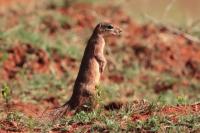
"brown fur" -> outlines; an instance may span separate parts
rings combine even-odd
[[[93,109],[96,105],[95,101],[96,92],[95,88],[99,83],[100,77],[105,68],[106,64],[106,60],[103,53],[104,49],[105,43],[104,37],[110,35],[119,35],[121,31],[120,29],[108,23],[99,23],[94,30],[92,35],[89,40],[85,49],[83,57],[81,63],[78,75],[75,82],[74,86],[73,93],[69,101],[65,103],[62,107],[56,109],[52,115],[56,115],[56,117],[61,116],[68,111],[71,110]]]
[[[96,94],[95,87],[95,86],[99,84],[100,77],[105,68],[106,64],[106,60],[103,53],[105,44],[104,35],[114,34],[113,31],[117,34],[114,35],[118,35],[121,31],[120,32],[119,28],[115,27],[108,23],[99,23],[94,30],[92,35],[89,40],[85,49],[80,68],[77,78],[74,85],[73,93],[71,99],[64,105],[68,105],[71,109],[78,109],[76,108],[81,107],[85,104],[88,106],[92,106],[89,108],[93,108],[95,106],[94,99]],[[111,26],[113,27],[112,32],[108,30],[107,26]]]

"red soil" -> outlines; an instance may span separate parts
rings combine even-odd
[[[199,114],[200,112],[200,103],[191,105],[186,105],[170,106],[166,106],[162,108],[162,109],[157,112],[153,112],[145,114],[133,114],[132,116],[132,120],[134,121],[141,120],[145,120],[149,118],[152,114],[154,115],[169,116],[169,118],[170,118],[175,122],[177,121],[177,117],[191,114]]]
[[[134,22],[119,8],[95,6],[84,4],[78,4],[67,8],[56,9],[58,12],[71,17],[76,21],[75,25],[68,27],[76,29],[74,31],[80,32],[87,28],[92,28],[95,24],[97,19],[92,10],[95,10],[99,14],[104,15],[110,21],[123,27],[124,34],[122,38],[124,44],[126,45],[123,50],[130,54],[122,60],[125,65],[129,65],[131,60],[137,60],[144,68],[155,70],[161,73],[164,72],[172,73],[176,76],[183,76],[195,78],[200,81],[200,46],[198,42],[195,42],[186,38],[181,34],[176,34],[165,27],[152,24],[141,25]],[[58,76],[62,76],[62,74],[68,70],[65,66],[72,68],[74,67],[75,60],[68,57],[64,57],[59,55],[55,52],[51,58],[45,51],[27,44],[17,44],[6,51],[8,58],[3,62],[3,66],[0,70],[0,75],[3,75],[0,80],[4,79],[6,80],[17,79],[17,74],[20,70],[20,69],[25,67],[30,70],[30,76],[34,73],[50,73],[52,68],[53,68]],[[177,115],[186,115],[190,113],[200,113],[200,104],[196,104],[194,105],[168,106],[155,113],[161,115],[173,116],[174,121]],[[41,110],[39,106],[31,104],[26,104],[19,102],[13,103],[13,109],[21,111],[30,116],[37,116],[37,113],[41,113]],[[151,114],[135,114],[131,117],[133,121],[140,120],[145,120],[151,116]],[[124,81],[123,76],[111,75],[107,79],[118,83]],[[158,92],[173,88],[173,86],[168,86],[161,83],[156,86]],[[13,4],[13,1],[9,0],[0,0],[0,6],[7,6]],[[116,47],[117,41],[111,38],[111,47]],[[46,99],[46,101],[50,102],[54,105],[59,104],[53,99]],[[8,126],[17,126],[13,123],[4,123]],[[29,0],[18,0],[14,2],[26,2]],[[3,52],[0,52],[0,58],[3,58]],[[34,57],[32,60],[27,57],[30,55]],[[73,125],[73,129],[77,127],[77,125]],[[0,133],[5,131],[0,129]]]
[[[14,47],[7,50],[8,56],[8,57],[3,63],[3,68],[2,66],[0,74],[4,76],[0,78],[7,79],[5,80],[16,78],[16,74],[23,68],[27,68],[30,70],[30,74],[33,73],[50,73],[51,69],[53,68],[59,77],[61,75],[66,71],[67,71],[65,67],[64,66],[74,67],[74,60],[70,58],[66,57],[60,57],[57,53],[53,54],[53,57],[50,58],[44,50],[36,48],[34,48],[30,45],[26,45],[18,44],[14,46]],[[30,55],[35,58],[29,59],[27,58],[30,56]]]

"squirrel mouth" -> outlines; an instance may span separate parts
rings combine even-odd
[[[120,36],[122,31],[120,28],[115,28],[115,32],[114,30],[115,35]]]

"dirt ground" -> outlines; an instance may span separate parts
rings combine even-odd
[[[73,24],[65,23],[61,25],[50,17],[43,20],[42,25],[37,30],[42,32],[47,29],[48,38],[54,38],[58,32],[73,30],[79,37],[84,34],[85,29],[90,30],[92,29],[98,20],[98,14],[105,17],[106,20],[120,26],[123,30],[123,34],[119,39],[113,38],[108,39],[110,50],[105,51],[108,60],[107,71],[102,77],[102,83],[129,84],[137,84],[138,80],[145,84],[149,84],[151,77],[144,73],[139,73],[137,78],[131,75],[129,76],[122,74],[123,70],[132,66],[132,61],[136,62],[142,69],[142,71],[155,72],[159,75],[167,73],[172,77],[179,80],[168,81],[157,78],[152,86],[151,92],[155,93],[157,95],[170,91],[176,94],[183,88],[190,92],[189,88],[193,82],[199,84],[200,80],[200,42],[185,33],[175,30],[166,26],[152,23],[142,24],[137,23],[131,18],[119,7],[112,7],[110,4],[105,6],[85,3],[79,3],[64,7],[55,7],[51,5],[48,8],[55,12],[71,18],[74,22]],[[78,70],[80,60],[69,56],[60,54],[57,50],[53,49],[50,50],[51,56],[46,50],[41,47],[20,41],[14,42],[8,47],[4,47],[4,40],[0,38],[0,43],[1,47],[0,54],[1,63],[0,72],[0,83],[8,82],[23,82],[21,74],[24,67],[27,71],[26,76],[30,81],[34,74],[50,74],[54,72],[58,80],[62,79],[67,72],[76,74]],[[24,102],[16,95],[14,95],[8,106],[5,104],[4,100],[0,101],[3,112],[10,111],[8,112],[17,111],[21,112],[30,117],[35,118],[42,114],[42,113],[46,107],[52,108],[60,106],[62,104],[58,99],[58,97],[52,95],[42,99],[38,103]],[[131,120],[133,123],[139,120],[144,121],[151,117],[152,115],[165,116],[169,117],[174,123],[178,123],[178,117],[193,114],[199,115],[200,109],[200,105],[195,98],[196,102],[184,104],[168,105],[163,106],[158,110],[147,111],[131,114]],[[0,132],[27,132],[28,128],[15,122],[11,122],[4,119],[0,120]],[[0,0],[0,8],[6,9],[18,2],[25,4],[30,2],[27,0],[16,0],[14,1]],[[20,23],[18,17],[24,13],[14,12],[7,18],[11,20],[7,26],[10,27],[14,27]],[[90,130],[90,124],[84,124],[80,125],[76,124],[72,124],[70,129],[66,132],[71,132],[80,127]],[[133,97],[137,93],[137,89],[133,91],[129,89],[121,94],[125,97]],[[119,57],[120,53],[123,53],[121,60],[119,60],[122,66],[117,66],[118,63],[115,59]],[[118,106],[109,105],[108,110],[110,107],[115,110]],[[70,79],[69,83],[73,84],[74,79]],[[188,95],[188,99],[196,94]],[[59,132],[55,128],[52,132]],[[34,129],[35,132],[39,132],[39,129]],[[1,16],[5,16],[6,14],[2,12]],[[25,95],[31,95],[32,92],[28,93]],[[90,11],[95,10],[95,13]],[[197,87],[197,93],[199,88]]]

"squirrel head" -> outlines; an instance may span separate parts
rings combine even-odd
[[[105,22],[101,22],[103,23],[100,23],[96,26],[95,31],[95,33],[100,34],[104,36],[111,36],[109,35],[119,36],[122,31],[121,30],[121,29],[115,26],[110,23]]]

